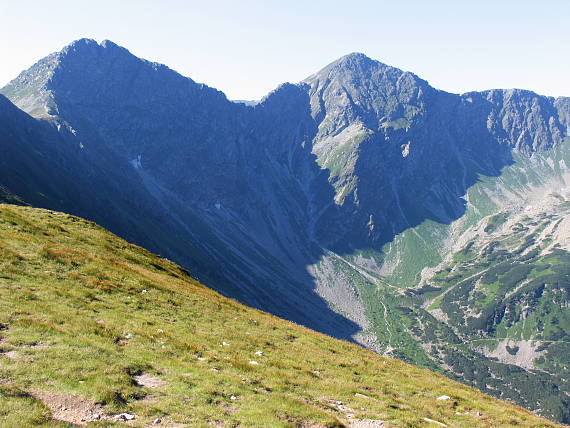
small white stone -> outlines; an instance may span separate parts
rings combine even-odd
[[[115,417],[116,420],[123,420],[128,421],[133,420],[135,419],[135,415],[127,413],[123,413],[116,416]]]
[[[261,350],[257,351],[256,350],[255,355],[259,356],[263,356],[263,351],[259,351]]]
[[[256,361],[253,360],[248,362],[250,363],[248,364],[252,365],[256,365],[260,364]]]
[[[450,400],[448,399],[452,398],[446,395],[442,395],[442,396],[437,397],[437,400],[445,401],[446,400]]]
[[[229,398],[232,400],[236,400],[239,398],[237,396],[233,395]]]
[[[423,420],[430,423],[445,427],[447,427],[447,425],[439,421],[428,418],[427,417],[423,417],[422,420]]]

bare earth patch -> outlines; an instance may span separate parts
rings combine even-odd
[[[22,358],[23,356],[16,350],[9,350],[11,351],[1,352],[0,350],[0,355],[2,355],[11,360],[18,360]],[[50,348],[50,346],[46,344],[39,342],[34,344],[21,346],[20,349],[23,348],[38,350],[41,350]],[[0,337],[0,345],[4,339],[3,337]]]
[[[355,418],[356,411],[352,408],[337,400],[325,399],[322,401],[339,412],[348,420],[348,428],[379,428],[385,426],[383,421],[379,419],[363,419]],[[374,399],[371,397],[369,397],[362,394],[358,394],[362,397],[365,397],[369,399]]]
[[[485,355],[497,358],[503,363],[517,365],[520,367],[527,369],[534,369],[534,360],[541,356],[546,351],[537,351],[541,343],[537,341],[522,340],[520,341],[506,339],[499,342],[496,349],[492,350],[482,347],[481,350]],[[516,351],[512,353],[508,351],[507,346]]]
[[[354,419],[349,422],[349,427],[352,428],[380,428],[385,426],[383,421],[379,420],[369,419]]]
[[[38,342],[31,345],[23,346],[27,348],[40,350],[43,349],[49,349],[51,346],[47,344],[40,342]]]
[[[104,418],[104,414],[103,407],[81,397],[68,395],[59,393],[41,391],[32,393],[33,397],[40,400],[49,408],[52,413],[52,419],[60,421],[80,425],[85,425],[89,422],[99,420]]]
[[[166,385],[166,381],[158,377],[150,375],[146,373],[141,374],[133,377],[138,386],[156,389],[160,388]]]
[[[0,332],[1,332],[5,333],[9,328],[8,326],[1,324],[0,325]],[[6,337],[4,335],[0,334],[0,344],[4,343],[6,339]]]
[[[13,350],[11,351],[5,352],[0,354],[6,357],[11,360],[17,360],[20,358],[20,354],[17,351]]]

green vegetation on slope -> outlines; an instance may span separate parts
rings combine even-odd
[[[336,340],[226,299],[191,279],[176,265],[122,240],[90,222],[72,216],[31,208],[0,205],[0,425],[6,427],[66,425],[53,419],[81,423],[81,418],[100,426],[122,424],[111,417],[124,411],[137,417],[128,424],[141,427],[160,417],[165,424],[236,426],[340,426],[361,423],[379,427],[379,419],[389,426],[422,426],[426,418],[457,426],[554,426],[523,409],[501,402],[433,373],[373,353],[348,342]],[[443,394],[450,396],[448,400],[435,399]]]
[[[401,233],[379,251],[367,250],[343,257],[356,265],[355,272],[365,269],[369,273],[364,280],[354,280],[364,304],[371,331],[379,339],[375,349],[407,362],[444,373],[454,379],[476,387],[489,394],[516,402],[545,416],[566,423],[570,423],[570,385],[569,381],[570,319],[568,314],[570,267],[567,237],[570,198],[567,190],[570,177],[570,138],[548,151],[529,156],[513,152],[514,164],[502,168],[500,176],[479,176],[478,182],[469,188],[465,196],[466,210],[463,216],[448,224],[428,220]]]
[[[515,400],[530,408],[540,409],[541,414],[567,423],[570,419],[568,396],[570,392],[569,383],[570,316],[567,310],[570,300],[570,253],[565,242],[568,194],[542,192],[541,199],[529,202],[524,209],[507,214],[503,212],[490,216],[483,220],[469,242],[440,265],[431,278],[420,288],[407,290],[435,317],[444,321],[450,334],[433,338],[435,331],[443,331],[436,324],[422,320],[416,333],[419,341],[433,344],[431,355],[446,365],[448,372],[457,379],[473,383],[487,393]],[[451,338],[464,344],[463,349],[448,345]]]

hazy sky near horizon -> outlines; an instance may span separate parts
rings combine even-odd
[[[104,0],[90,1],[78,0],[26,1],[0,0],[0,58],[0,87],[41,58],[78,38],[108,39],[127,48],[135,55],[165,64],[184,75],[224,91],[230,99],[259,99],[283,82],[298,82],[344,54],[357,51],[383,62],[415,73],[437,88],[457,93],[494,88],[528,88],[542,94],[570,96],[570,0],[404,0],[400,1],[276,0],[205,1],[191,0]]]

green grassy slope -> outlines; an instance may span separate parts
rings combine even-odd
[[[71,216],[33,208],[0,205],[0,427],[44,426],[65,426],[70,421],[78,424],[146,426],[161,417],[161,426],[294,426],[429,426],[426,418],[452,426],[556,426],[523,409],[489,397],[439,375],[376,354],[349,343],[336,340],[226,299],[188,277],[179,267],[117,237],[90,222]],[[129,422],[117,422],[112,418],[124,411],[137,417]],[[449,400],[436,400],[441,395],[449,395]]]
[[[350,278],[362,297],[372,333],[377,339],[376,349],[385,354],[447,375],[456,380],[467,383],[499,398],[512,400],[547,417],[570,424],[570,319],[568,314],[570,267],[569,235],[570,195],[568,191],[570,179],[570,139],[548,151],[528,157],[514,152],[514,164],[503,169],[499,177],[482,177],[466,194],[466,213],[450,225],[427,221],[400,234],[380,252],[368,250],[344,256],[330,276],[341,273]]]

